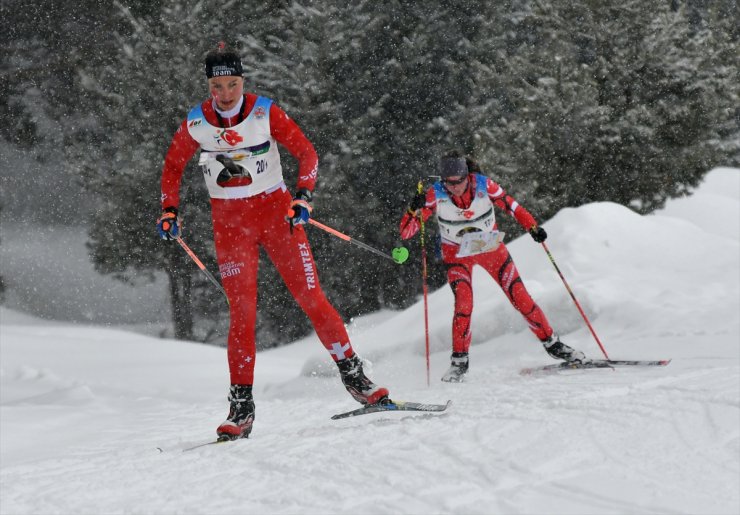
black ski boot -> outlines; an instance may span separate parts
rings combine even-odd
[[[345,387],[352,397],[363,405],[368,404],[376,404],[388,400],[389,391],[385,388],[377,386],[368,378],[364,375],[362,361],[355,353],[353,356],[336,362],[339,369],[342,381]]]
[[[233,440],[241,438],[247,438],[251,432],[253,423],[255,416],[255,407],[252,395],[252,385],[231,385],[228,399],[230,403],[230,410],[227,419],[217,428],[218,440]]]
[[[461,382],[464,380],[464,376],[467,372],[469,367],[469,362],[468,353],[462,352],[453,352],[451,356],[451,365],[447,372],[442,376],[441,380],[445,382]]]
[[[553,335],[542,342],[547,353],[553,358],[563,360],[567,362],[582,363],[587,361],[583,352],[574,349],[560,341],[559,336]]]

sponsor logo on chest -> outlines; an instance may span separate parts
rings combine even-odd
[[[244,141],[244,138],[236,130],[230,129],[219,129],[214,136],[217,144],[221,145],[225,143],[230,146],[234,146]]]

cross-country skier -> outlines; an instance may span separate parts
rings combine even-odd
[[[231,385],[229,394],[230,408],[227,419],[216,429],[220,439],[246,438],[251,431],[255,410],[252,393],[256,352],[255,335],[258,255],[260,247],[264,248],[292,294],[311,321],[321,342],[337,363],[344,386],[357,401],[364,404],[379,403],[388,397],[388,390],[374,384],[364,374],[361,360],[353,349],[341,317],[327,299],[319,283],[316,267],[304,228],[310,217],[312,196],[317,176],[318,158],[313,146],[295,122],[269,98],[245,92],[241,59],[236,51],[220,43],[218,48],[208,52],[205,61],[205,72],[211,97],[191,110],[176,132],[166,155],[162,173],[161,196],[162,214],[157,223],[160,236],[166,240],[178,239],[181,228],[178,213],[181,178],[186,164],[199,149],[203,174],[210,196],[215,245],[221,279],[229,301],[230,321],[227,351]],[[285,147],[298,161],[299,169],[295,196],[291,195],[284,181],[278,143]]]
[[[432,214],[436,214],[441,238],[442,259],[447,269],[447,278],[454,295],[451,366],[441,379],[448,382],[460,382],[468,370],[471,335],[470,325],[473,306],[472,271],[474,265],[479,265],[493,277],[514,307],[523,315],[531,330],[542,343],[550,356],[568,361],[584,361],[584,354],[564,344],[554,332],[542,311],[530,296],[505,245],[498,240],[494,206],[513,216],[522,227],[529,232],[536,242],[544,242],[547,236],[545,230],[538,226],[533,216],[502,189],[496,182],[482,174],[477,163],[455,151],[442,157],[440,163],[441,179],[426,191],[415,196],[399,224],[402,239],[411,238],[420,228],[419,215],[426,221]]]

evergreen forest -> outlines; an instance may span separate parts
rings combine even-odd
[[[0,35],[0,142],[22,154],[32,173],[14,173],[15,164],[2,156],[3,217],[87,227],[90,257],[98,272],[129,282],[152,281],[160,271],[167,275],[175,337],[224,344],[228,323],[228,305],[178,245],[157,238],[162,163],[173,134],[190,109],[208,97],[202,59],[221,39],[240,50],[248,91],[270,97],[296,121],[314,145],[320,158],[313,217],[357,240],[387,252],[403,243],[411,251],[409,260],[400,266],[312,227],[307,228],[325,292],[345,319],[383,309],[402,309],[417,301],[422,291],[420,240],[401,242],[397,226],[419,182],[432,184],[440,155],[457,148],[479,162],[482,169],[543,223],[563,208],[604,201],[616,202],[643,215],[692,190],[713,167],[740,164],[740,28],[737,0],[508,0],[495,3],[487,0],[229,1],[137,0],[28,2],[3,0],[0,9],[6,28]],[[259,270],[258,345],[263,349],[307,334],[312,328],[263,253]],[[184,173],[180,213],[184,221],[183,237],[211,271],[216,272],[208,196],[195,158]],[[435,240],[427,237],[430,289],[445,285],[445,269],[435,258]],[[510,239],[522,233],[512,218],[499,211],[498,224]],[[292,189],[296,179],[295,159],[281,151],[286,181]]]

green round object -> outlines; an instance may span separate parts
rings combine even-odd
[[[397,247],[392,250],[392,256],[395,262],[399,264],[403,264],[407,260],[409,256],[409,252],[407,248],[403,247]]]

